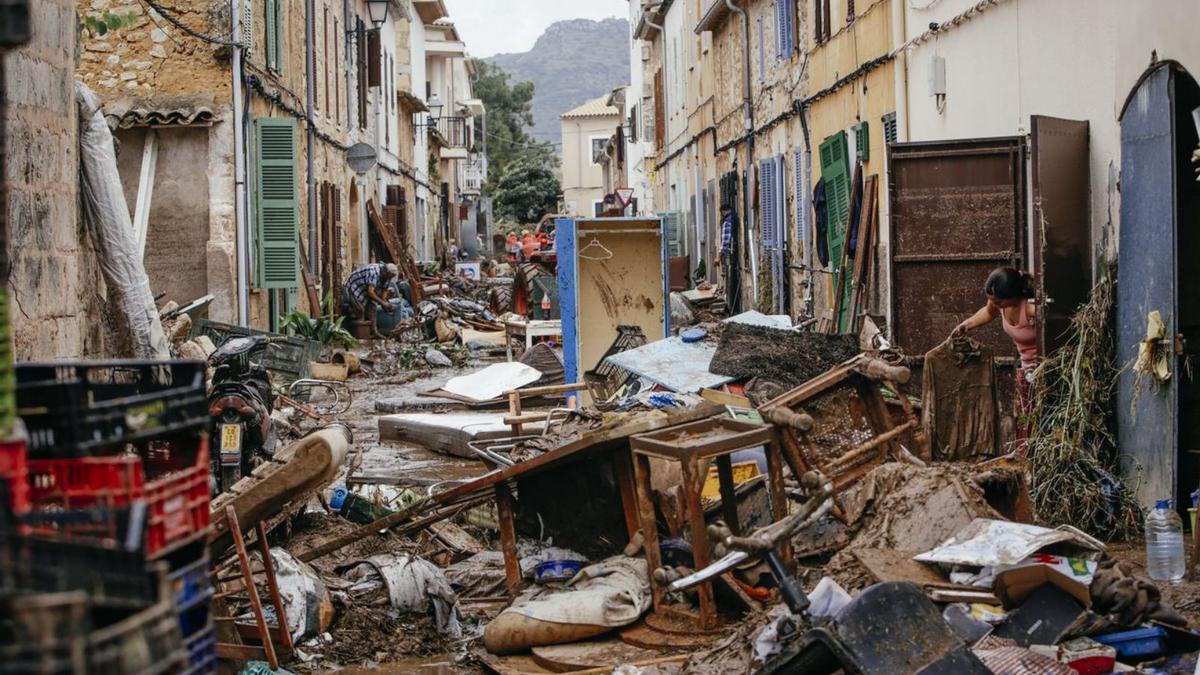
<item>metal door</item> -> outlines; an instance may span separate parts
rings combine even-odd
[[[1121,120],[1121,191],[1117,299],[1117,342],[1119,366],[1133,363],[1145,334],[1148,314],[1157,309],[1165,325],[1167,337],[1176,335],[1177,213],[1174,129],[1174,75],[1171,67],[1161,67],[1144,78],[1125,108]],[[1171,379],[1155,387],[1144,377],[1140,385],[1131,367],[1124,368],[1119,376],[1117,403],[1118,438],[1124,475],[1136,484],[1139,501],[1147,507],[1157,500],[1175,496],[1178,455],[1178,363],[1171,358]],[[1173,349],[1174,340],[1168,339],[1168,349]]]
[[[921,355],[941,343],[959,323],[986,303],[983,287],[987,276],[994,267],[1021,264],[1025,227],[1024,140],[1021,136],[941,142],[892,144],[888,155],[891,205],[892,335],[895,343],[911,355]],[[1015,348],[996,321],[974,335],[998,356],[1016,356]]]
[[[1076,309],[1087,300],[1091,285],[1089,133],[1089,123],[1034,115],[1031,128],[1031,152],[1033,204],[1033,271],[1039,282],[1039,346],[1042,354],[1048,354],[1061,345]]]

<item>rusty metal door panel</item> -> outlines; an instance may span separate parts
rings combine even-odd
[[[985,303],[983,287],[987,274],[997,266],[1017,265],[1022,258],[1025,224],[1024,140],[1021,136],[957,141],[892,144],[889,153],[893,326],[893,341],[912,355],[921,355],[944,340],[955,326]],[[1015,348],[997,323],[978,330],[975,336],[999,356],[1015,355]]]
[[[1061,345],[1073,314],[1087,299],[1091,286],[1089,122],[1034,115],[1032,119],[1031,144],[1033,207],[1033,270],[1039,281],[1040,310],[1039,343],[1041,353],[1048,354]]]
[[[1176,334],[1177,215],[1174,116],[1174,75],[1171,67],[1162,67],[1145,78],[1128,104],[1121,121],[1121,190],[1117,298],[1117,338],[1118,364],[1133,364],[1146,330],[1148,312],[1159,311],[1169,337]],[[1178,459],[1178,362],[1171,358],[1171,379],[1156,387],[1145,377],[1139,386],[1132,368],[1124,368],[1119,376],[1117,403],[1118,439],[1125,478],[1137,486],[1138,500],[1147,507],[1157,500],[1175,496]]]

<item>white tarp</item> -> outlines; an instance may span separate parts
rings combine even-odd
[[[76,96],[80,120],[79,146],[81,169],[80,187],[85,218],[95,245],[100,266],[105,279],[110,301],[115,308],[120,327],[129,344],[129,357],[145,359],[170,359],[169,347],[149,283],[117,168],[113,137],[102,112],[100,99],[82,83],[76,83]]]
[[[726,319],[725,323],[738,323],[746,325],[774,328],[784,330],[788,330],[792,329],[792,323],[790,317],[786,315],[766,315],[755,310],[751,310]]]
[[[438,632],[449,637],[456,638],[462,637],[462,627],[457,616],[457,598],[442,569],[430,562],[414,556],[384,553],[339,568],[348,580],[359,582],[350,589],[351,593],[368,590],[381,580],[387,588],[391,606],[403,612],[427,613],[432,608]]]
[[[330,602],[327,591],[323,583],[310,566],[294,558],[286,551],[280,548],[272,548],[271,552],[276,578],[286,617],[286,625],[294,641],[298,642],[307,636],[317,635],[326,629],[322,624],[322,606]],[[332,607],[330,606],[327,612],[332,619]]]
[[[443,387],[448,392],[479,402],[494,400],[506,393],[537,381],[543,374],[536,369],[519,362],[507,362],[494,364],[474,373],[450,379]]]
[[[606,360],[613,365],[678,393],[697,393],[705,388],[716,388],[735,379],[710,372],[709,366],[717,350],[717,343],[705,341],[687,344],[680,337],[672,337],[647,344],[643,346],[613,355]]]
[[[1081,549],[1100,552],[1106,550],[1102,543],[1070,526],[1053,529],[1013,522],[980,518],[974,520],[940,545],[932,550],[914,557],[916,561],[952,565],[968,565],[978,567],[1015,565],[1037,552],[1055,544],[1069,544]]]

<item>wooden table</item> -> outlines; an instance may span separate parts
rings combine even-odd
[[[650,477],[650,459],[654,457],[679,462],[682,470],[681,499],[690,533],[695,569],[703,569],[712,562],[701,495],[708,471],[701,472],[702,460],[713,459],[717,466],[724,521],[736,535],[740,533],[731,455],[742,449],[765,446],[773,517],[777,520],[787,515],[787,498],[784,490],[781,451],[773,427],[722,417],[715,417],[632,437],[631,444],[638,513],[645,542],[644,550],[651,576],[662,564]],[[665,605],[665,590],[651,579],[651,585],[655,610],[685,617],[705,630],[719,626],[711,581],[698,585],[700,611],[698,615]],[[781,545],[784,559],[790,561],[790,542]]]
[[[520,336],[524,338],[526,351],[531,348],[535,337],[560,337],[562,333],[562,320],[528,320],[526,321],[504,321],[505,335],[505,342],[507,350],[507,360],[511,362],[514,358],[512,347],[511,338],[515,336]]]

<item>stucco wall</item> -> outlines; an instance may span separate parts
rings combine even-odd
[[[591,138],[608,138],[620,122],[619,115],[601,117],[562,119],[562,183],[565,206],[569,213],[591,216],[593,212],[593,202],[604,198],[604,173],[601,165],[592,161]]]
[[[30,3],[34,38],[30,44],[7,55],[5,62],[7,102],[7,168],[9,245],[12,267],[9,289],[16,360],[20,361],[91,357],[104,355],[102,316],[104,289],[90,240],[79,216],[78,177],[78,133],[74,86],[74,73],[78,44],[74,3],[70,0],[41,0]]]

